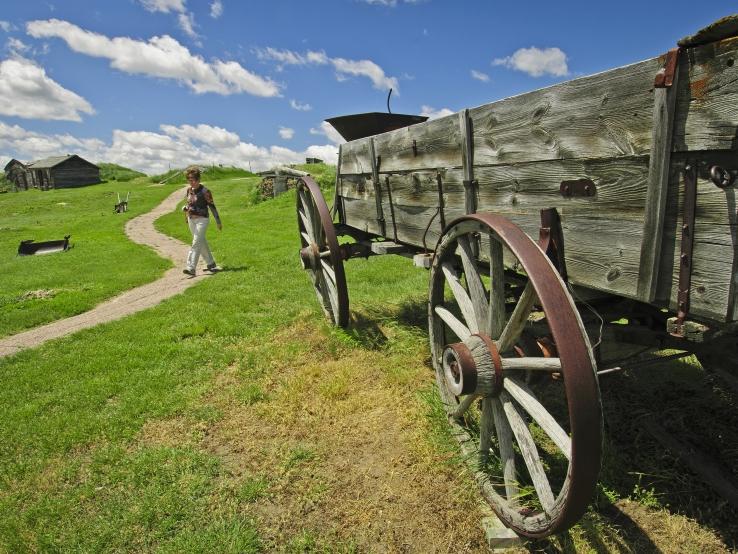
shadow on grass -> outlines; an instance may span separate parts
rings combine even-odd
[[[387,343],[387,337],[382,331],[375,318],[367,314],[352,310],[350,313],[350,321],[349,326],[344,332],[365,349],[374,350],[381,350]]]
[[[585,544],[588,551],[601,552],[615,552],[630,553],[635,552],[646,554],[662,552],[642,528],[616,505],[607,501],[599,501],[598,512],[589,512],[578,522],[579,536],[575,539],[572,532],[568,531],[546,539],[526,543],[525,548],[530,552],[558,553],[559,552],[575,554],[583,550]]]

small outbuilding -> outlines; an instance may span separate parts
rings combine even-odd
[[[12,182],[16,190],[27,190],[28,186],[27,173],[26,175],[27,168],[25,164],[15,159],[11,159],[4,168],[5,177],[7,181]]]
[[[63,156],[51,157],[29,163],[26,167],[26,177],[27,185],[44,190],[55,188],[64,188],[94,184],[101,182],[99,167],[77,155],[67,155]]]

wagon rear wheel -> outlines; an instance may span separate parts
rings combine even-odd
[[[297,185],[297,216],[301,245],[299,253],[302,266],[309,274],[320,304],[329,320],[336,326],[346,327],[349,321],[348,296],[342,257],[330,212],[318,185],[309,177],[303,177]]]
[[[488,503],[506,524],[522,535],[539,538],[568,529],[582,516],[594,492],[600,465],[601,447],[601,408],[594,358],[580,318],[567,289],[545,254],[521,229],[503,217],[487,214],[474,214],[456,220],[445,231],[436,250],[430,278],[429,320],[431,347],[437,382],[453,433],[459,442]],[[531,335],[538,344],[552,344],[530,355]],[[530,379],[531,373],[542,373],[544,378]],[[504,265],[516,269],[505,272]]]

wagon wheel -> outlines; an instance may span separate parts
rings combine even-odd
[[[575,305],[549,259],[521,229],[503,217],[487,214],[474,214],[455,220],[445,231],[437,247],[430,277],[429,322],[431,347],[437,383],[453,431],[487,501],[504,522],[520,534],[537,538],[566,530],[582,516],[594,492],[600,465],[601,449],[601,404],[591,347]],[[524,346],[524,332],[541,338],[539,346],[550,339],[554,348],[533,348],[539,352],[531,356]],[[544,379],[527,379],[532,372],[544,372]],[[507,266],[517,268],[517,272],[504,272],[503,255]]]
[[[319,301],[326,315],[335,326],[346,327],[349,319],[348,296],[342,257],[330,211],[317,184],[309,177],[303,177],[297,185],[297,215],[301,244],[300,257],[303,268],[309,273]]]

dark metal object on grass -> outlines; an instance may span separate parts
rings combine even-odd
[[[35,242],[33,239],[21,241],[18,248],[18,255],[24,256],[29,255],[39,255],[65,251],[69,249],[69,241],[70,235],[66,235],[63,240],[56,240],[39,242]]]

